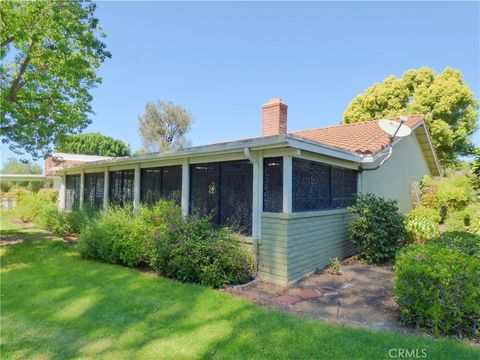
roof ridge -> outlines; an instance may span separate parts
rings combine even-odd
[[[383,119],[394,120],[398,119],[399,117],[404,115],[398,115],[398,116],[386,118],[368,120],[364,121],[360,121],[352,123],[344,124],[330,125],[330,126],[307,129],[299,130],[288,132],[292,134],[302,132],[308,131],[323,130],[333,128],[343,127],[350,126],[367,123],[376,122],[377,122]],[[409,117],[421,116],[425,116],[422,114],[410,114],[412,115],[405,115]]]

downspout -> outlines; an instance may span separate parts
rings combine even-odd
[[[255,195],[252,203],[252,207],[256,208],[256,214],[258,210],[259,212],[258,197],[260,196],[259,191],[259,179],[258,177],[262,175],[258,173],[260,169],[259,165],[260,165],[258,158],[251,153],[250,148],[244,147],[244,153],[245,157],[253,164],[254,168],[254,173],[256,168],[257,178],[254,176],[253,183],[254,189],[253,190],[257,189],[257,191],[252,191]],[[255,265],[256,269],[255,272],[257,273],[259,269],[259,256],[260,234],[261,232],[258,227],[261,226],[261,220],[259,224],[259,219],[258,213],[256,217],[255,224],[256,222],[255,235],[253,232],[253,225],[252,228],[252,236],[255,240]],[[252,213],[253,216],[253,210]]]
[[[363,167],[360,167],[360,172],[368,171],[372,171],[376,170],[382,166],[391,156],[393,151],[392,146],[394,140],[396,135],[406,120],[405,118],[401,117],[400,123],[393,135],[391,137],[389,142],[387,156],[376,166],[377,167],[364,169]]]

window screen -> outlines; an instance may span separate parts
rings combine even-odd
[[[190,212],[198,214],[200,216],[210,215],[215,223],[219,224],[218,210],[219,202],[219,163],[209,163],[207,164],[201,164],[191,165],[190,172]]]
[[[252,164],[248,161],[234,161],[232,162],[225,162],[220,164],[220,224],[232,227],[236,229],[241,233],[247,234],[251,234],[253,191],[252,187],[253,181],[253,169]]]
[[[232,162],[211,163],[191,165],[190,170],[190,209],[192,213],[196,213],[201,216],[210,215],[215,225],[232,227],[242,234],[251,234],[252,212],[253,192],[252,194],[253,176],[253,169],[252,164],[248,161],[230,161]]]
[[[292,206],[294,212],[315,210],[320,209],[326,209],[331,207],[330,194],[331,189],[330,184],[330,173],[331,167],[326,165],[294,158],[292,162]]]
[[[283,158],[279,157],[274,158],[265,158],[263,166],[263,210],[266,212],[282,212],[283,200]]]
[[[354,197],[357,192],[357,171],[348,169],[335,167],[321,163],[294,158],[292,164],[292,204],[294,212],[308,211],[329,209],[344,208],[354,203]]]
[[[79,208],[80,202],[80,189],[81,175],[66,175],[66,189],[65,210],[70,211]]]
[[[109,173],[110,181],[110,194],[109,199],[111,203],[116,204],[122,206],[128,203],[133,202],[134,192],[134,170],[123,170],[121,171],[114,171]]]
[[[103,204],[104,182],[104,173],[91,173],[85,174],[84,195],[84,203],[87,208],[92,209],[97,209],[101,208]]]
[[[141,201],[148,204],[153,204],[162,199],[174,201],[180,205],[181,199],[182,171],[181,166],[168,166],[170,167],[165,167],[142,169],[141,174]]]
[[[355,195],[357,192],[357,172],[353,170],[347,169],[342,168],[332,167],[332,208],[344,208],[353,205],[355,202]]]

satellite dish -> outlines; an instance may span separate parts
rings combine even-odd
[[[405,137],[411,134],[411,128],[403,124],[403,121],[401,122],[394,121],[392,120],[383,119],[378,121],[378,124],[381,129],[386,133],[392,137]]]

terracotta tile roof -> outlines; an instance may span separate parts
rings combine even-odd
[[[350,124],[346,124],[321,128],[291,132],[291,134],[344,150],[354,152],[361,154],[376,154],[387,147],[389,143],[389,136],[381,130],[378,124],[378,120],[372,120],[363,122]],[[405,124],[411,128],[424,121],[424,115],[410,115]],[[399,117],[390,120],[400,121]]]

